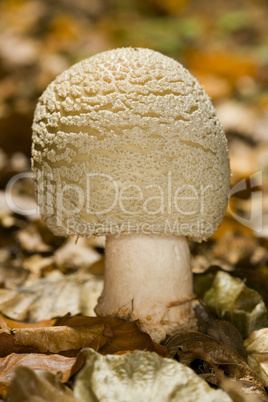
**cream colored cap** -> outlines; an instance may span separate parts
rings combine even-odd
[[[40,212],[48,227],[57,235],[75,235],[79,236],[106,235],[120,233],[137,233],[177,235],[189,236],[199,241],[206,239],[214,233],[224,216],[228,199],[230,180],[230,171],[226,137],[210,100],[196,79],[178,62],[155,51],[141,48],[121,48],[98,54],[76,64],[56,78],[48,87],[40,98],[35,111],[33,129],[32,163]]]

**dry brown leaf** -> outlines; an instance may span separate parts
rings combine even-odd
[[[0,322],[4,328],[0,332],[0,356],[5,356],[11,353],[37,352],[46,353],[63,353],[68,356],[76,356],[81,348],[90,347],[98,351],[103,354],[111,354],[127,350],[143,350],[154,351],[163,356],[169,356],[166,348],[152,341],[149,335],[141,331],[138,322],[131,322],[105,317],[94,317],[80,316],[70,317],[68,315],[56,320],[44,321],[44,326],[42,327],[42,322],[34,324],[26,324],[0,317]],[[11,331],[8,326],[12,327]]]
[[[268,401],[267,395],[260,380],[254,372],[249,367],[246,362],[237,352],[228,346],[221,343],[209,336],[198,332],[189,332],[187,333],[179,333],[173,336],[167,341],[165,345],[172,356],[177,355],[180,362],[195,368],[197,373],[214,384],[220,385],[220,381],[218,377],[210,363],[210,362],[225,373],[230,377],[237,381],[239,385],[244,392],[255,395],[260,396],[263,400]],[[197,367],[194,367],[194,362],[197,362]]]
[[[17,367],[15,371],[9,393],[7,398],[8,402],[38,402],[42,401],[57,402],[75,402],[72,391],[67,387],[60,383],[57,377],[51,373],[46,371],[40,371],[36,372],[28,367]]]
[[[54,325],[57,320],[57,319],[48,320],[44,320],[39,322],[34,323],[30,323],[14,320],[11,319],[5,316],[0,314],[0,328],[6,328],[10,329],[17,328],[34,328],[49,327]]]
[[[19,354],[13,353],[3,358],[0,358],[0,390],[2,391],[2,395],[5,395],[10,385],[12,379],[14,375],[14,370],[18,367],[25,366],[34,370],[47,370],[51,373],[57,375],[57,377],[62,383],[67,382],[74,373],[73,367],[77,361],[76,357],[67,357],[59,355],[47,355],[31,353],[27,354]],[[76,371],[80,368],[82,364],[76,366]]]
[[[36,348],[42,353],[57,353],[70,350],[78,350],[85,347],[91,347],[97,350],[107,342],[104,332],[104,322],[101,322],[96,325],[92,325],[89,327],[85,326],[81,326],[73,328],[66,326],[59,326],[43,328],[28,328],[14,329],[12,333],[15,346],[27,346]]]
[[[38,349],[35,348],[30,346],[17,346],[14,344],[14,340],[12,334],[10,330],[4,329],[6,330],[0,330],[0,357],[4,357],[12,353],[38,353]]]
[[[223,320],[215,319],[209,316],[202,304],[197,304],[195,307],[195,315],[197,319],[198,323],[198,327],[199,331],[205,334],[210,336],[216,340],[230,347],[236,351],[243,359],[247,360],[247,353],[245,348],[243,344],[243,340],[241,334],[233,324],[227,321]]]
[[[1,371],[0,380],[2,383],[9,382],[12,374],[15,368],[19,366],[25,366],[29,367],[33,369],[44,370],[44,369],[48,370],[54,374],[57,375],[61,382],[67,382],[70,377],[73,373],[72,368],[76,361],[76,357],[67,357],[56,354],[51,355],[37,354],[32,353],[26,354],[17,354],[13,353],[0,359],[0,363]]]
[[[106,324],[103,335],[107,337],[107,341],[98,351],[102,354],[113,354],[119,351],[132,350],[141,350],[154,351],[160,355],[166,357],[168,353],[165,347],[152,341],[151,337],[148,334],[141,331],[136,321],[130,322],[112,318],[102,317],[74,316],[76,317],[63,317],[63,319],[58,321],[58,325],[65,325],[74,328],[81,326],[83,327],[101,325]]]

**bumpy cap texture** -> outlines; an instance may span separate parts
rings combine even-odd
[[[56,78],[47,88],[39,99],[34,116],[33,129],[32,163],[40,212],[48,227],[57,235],[75,235],[79,236],[106,235],[120,233],[137,233],[183,235],[202,241],[212,235],[224,216],[228,199],[230,180],[229,161],[226,138],[210,100],[196,79],[178,62],[155,51],[141,48],[121,48],[98,54],[76,64]]]

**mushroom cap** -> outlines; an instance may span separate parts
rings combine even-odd
[[[49,85],[40,98],[35,111],[33,126],[32,164],[40,212],[48,227],[57,235],[93,236],[126,233],[138,233],[186,236],[202,241],[211,236],[217,228],[225,213],[228,200],[230,181],[229,159],[226,138],[211,101],[198,82],[180,63],[155,51],[141,48],[121,48],[97,54],[76,64],[61,74]]]

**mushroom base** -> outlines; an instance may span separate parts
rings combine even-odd
[[[187,240],[183,237],[167,236],[149,236],[148,235],[111,235],[106,238],[104,287],[95,310],[97,316],[111,316],[131,320],[139,319],[143,330],[151,335],[154,341],[159,342],[165,338],[167,334],[171,334],[184,327],[195,327],[194,315],[192,305],[193,296],[192,279],[192,274],[190,266],[190,254]]]

